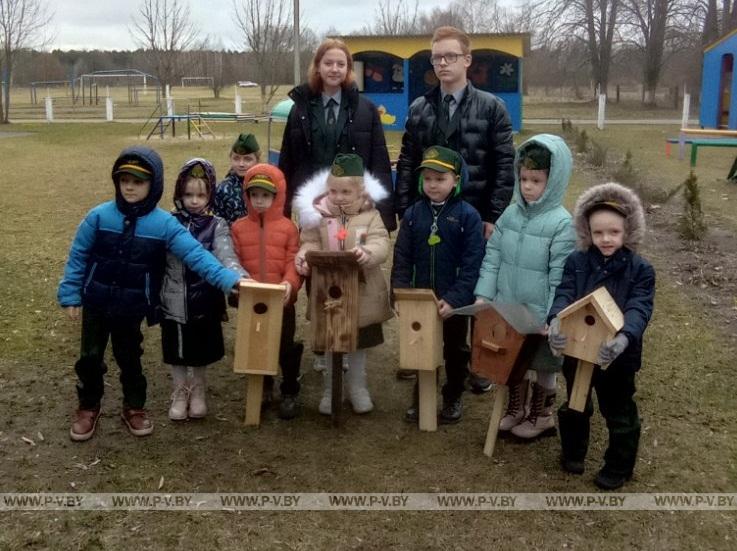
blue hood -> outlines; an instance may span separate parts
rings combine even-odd
[[[572,171],[572,156],[570,150],[564,140],[557,135],[549,134],[540,134],[532,137],[521,144],[518,148],[515,156],[514,165],[515,184],[513,195],[513,202],[529,213],[539,213],[560,206],[563,202]],[[544,192],[540,199],[532,203],[528,204],[521,195],[519,179],[521,153],[528,147],[534,144],[542,146],[551,152],[551,164],[548,177],[548,181]]]
[[[149,213],[156,207],[162,196],[164,187],[164,172],[162,159],[157,152],[150,148],[143,146],[133,146],[123,150],[114,164],[112,170],[112,177],[116,193],[116,204],[119,210],[127,216],[139,217]],[[149,168],[152,172],[151,187],[148,195],[143,201],[133,204],[127,202],[120,193],[118,179],[115,174],[119,166],[133,159],[137,160]]]

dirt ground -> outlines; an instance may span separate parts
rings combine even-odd
[[[345,425],[337,431],[316,411],[322,384],[308,351],[303,358],[303,416],[287,423],[277,419],[275,410],[266,411],[260,428],[243,428],[245,380],[232,373],[232,355],[211,367],[208,397],[211,412],[205,420],[173,423],[166,418],[171,382],[160,361],[159,328],[146,328],[144,361],[149,380],[149,408],[157,425],[153,436],[140,440],[129,435],[120,421],[120,389],[113,360],[107,380],[104,414],[96,437],[77,445],[68,439],[69,417],[75,406],[73,369],[80,328],[64,321],[52,299],[74,222],[60,223],[64,211],[50,196],[68,182],[48,180],[26,184],[38,187],[38,218],[44,218],[45,234],[22,216],[20,226],[0,221],[11,248],[0,251],[0,412],[0,483],[2,492],[591,492],[607,439],[600,416],[594,415],[591,447],[584,476],[565,475],[558,466],[559,441],[550,437],[531,445],[502,439],[492,460],[481,453],[491,407],[491,395],[464,395],[464,419],[455,426],[441,426],[436,433],[421,433],[401,420],[413,383],[394,380],[398,351],[395,321],[385,324],[386,344],[369,352],[370,386],[377,410],[362,417],[345,410]],[[277,549],[733,549],[737,538],[737,513],[721,512],[384,512],[209,512],[24,512],[0,513],[0,549],[196,549],[210,548]],[[624,489],[628,492],[737,492],[737,431],[734,421],[734,339],[737,335],[734,227],[720,219],[710,219],[710,236],[697,247],[684,244],[673,231],[678,206],[676,202],[650,210],[647,254],[659,272],[656,310],[645,340],[645,366],[638,376],[638,402],[643,420],[643,434],[635,477]],[[32,256],[12,247],[29,237],[38,242]],[[76,189],[63,205],[73,211],[85,191]],[[596,181],[598,176],[577,162],[580,180]],[[2,212],[17,213],[14,198],[2,197]],[[233,323],[226,325],[227,348],[232,351]]]

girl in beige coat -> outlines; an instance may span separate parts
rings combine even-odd
[[[367,413],[373,409],[366,378],[366,349],[383,343],[382,323],[391,317],[388,287],[380,266],[388,259],[390,244],[388,233],[374,204],[386,197],[387,192],[376,178],[365,172],[361,158],[353,154],[341,154],[336,157],[331,169],[316,174],[297,191],[294,201],[301,227],[301,247],[295,259],[298,273],[309,276],[310,268],[305,259],[306,253],[312,250],[335,251],[350,251],[354,253],[363,273],[359,283],[359,320],[358,351],[347,354],[348,366],[346,377],[349,398],[355,413]],[[329,368],[323,372],[324,391],[319,407],[320,414],[331,415],[331,356],[327,355]]]

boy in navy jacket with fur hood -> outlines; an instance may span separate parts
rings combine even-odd
[[[621,487],[633,474],[640,436],[640,419],[634,398],[636,373],[641,367],[643,334],[652,315],[655,290],[655,273],[651,264],[636,253],[645,233],[644,211],[637,195],[627,188],[613,182],[591,187],[578,199],[574,213],[574,222],[577,235],[577,250],[569,256],[549,314],[549,343],[554,354],[561,355],[568,339],[560,331],[560,323],[556,315],[569,305],[599,288],[605,287],[624,315],[624,325],[614,338],[602,345],[591,385],[596,392],[600,411],[605,419],[609,434],[609,444],[604,456],[604,464],[594,481],[599,488],[610,490]],[[561,462],[563,469],[574,474],[582,474],[589,441],[589,423],[593,410],[590,393],[583,413],[569,409],[567,401],[558,412],[562,449]],[[575,375],[577,361],[565,356],[563,367],[569,397]]]
[[[124,400],[122,418],[131,433],[137,436],[145,436],[153,432],[153,424],[144,409],[147,383],[142,371],[141,358],[143,337],[139,327],[145,316],[151,324],[155,321],[167,250],[179,258],[185,265],[223,292],[230,292],[240,280],[239,274],[222,266],[175,218],[156,206],[163,193],[163,163],[156,151],[143,147],[131,147],[121,152],[112,169],[115,198],[92,209],[78,227],[58,290],[58,301],[73,321],[82,314],[81,355],[75,366],[79,407],[69,435],[74,441],[83,441],[92,437],[101,412],[100,404],[103,393],[104,354],[109,338],[112,342],[113,354],[120,369]]]
[[[440,146],[426,148],[420,168],[419,189],[420,199],[405,211],[395,245],[393,266],[391,278],[392,288],[426,288],[434,291],[439,300],[439,313],[443,319],[443,352],[445,361],[446,383],[443,387],[443,407],[440,413],[440,423],[454,423],[459,421],[462,415],[461,399],[467,374],[470,352],[467,342],[468,318],[464,316],[449,317],[450,310],[474,303],[474,291],[484,253],[485,243],[481,218],[477,210],[460,197],[464,168],[463,159],[456,151]],[[405,416],[406,420],[413,422],[417,420],[417,385],[413,402]]]

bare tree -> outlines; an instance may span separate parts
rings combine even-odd
[[[277,77],[281,66],[288,62],[289,56],[292,52],[292,0],[233,0],[233,9],[235,20],[245,46],[253,53],[261,94],[262,109],[266,110],[267,105],[273,98],[280,84]]]
[[[620,9],[622,0],[540,0],[532,10],[538,14],[536,28],[542,29],[540,35],[545,43],[553,44],[573,38],[583,41],[587,48],[590,67],[593,81],[603,93],[606,93],[608,83],[615,37],[621,21]]]
[[[703,24],[702,40],[703,44],[707,44],[715,40],[719,37],[718,13],[717,0],[708,0],[706,7]]]
[[[434,8],[428,13],[420,14],[416,26],[419,32],[430,34],[437,28],[441,26],[453,26],[459,28],[464,28],[464,21],[463,14],[456,4],[452,4],[445,8]]]
[[[135,40],[145,49],[149,50],[153,55],[153,59],[157,76],[162,84],[173,84],[180,75],[181,53],[193,45],[199,34],[191,19],[189,6],[177,0],[143,0],[139,7],[138,15],[134,18],[131,32]]]
[[[456,0],[450,5],[458,15],[460,20],[460,27],[469,33],[501,33],[524,32],[530,28],[528,18],[530,10],[530,2],[526,1],[515,8],[506,7],[499,4],[498,0]]]
[[[413,4],[408,0],[380,0],[376,8],[376,17],[374,23],[363,27],[362,33],[367,34],[396,36],[418,34],[419,0],[415,0]]]
[[[640,51],[643,61],[643,102],[647,105],[655,105],[655,93],[664,66],[669,56],[685,46],[687,41],[683,35],[694,19],[695,12],[692,0],[623,0],[624,27],[632,31],[629,42]]]
[[[0,58],[0,81],[4,80],[3,92],[0,96],[0,122],[4,124],[9,122],[10,96],[9,92],[13,74],[14,66],[18,52],[23,49],[43,45],[43,33],[51,19],[51,15],[48,10],[44,0],[0,0]]]

